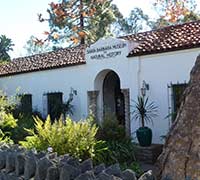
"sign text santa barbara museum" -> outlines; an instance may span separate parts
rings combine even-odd
[[[122,49],[126,48],[127,47],[127,43],[125,42],[119,42],[115,44],[105,45],[106,46],[93,47],[89,48],[86,50],[86,54],[90,57],[91,60],[100,60],[105,59],[114,58],[121,55],[122,53]]]

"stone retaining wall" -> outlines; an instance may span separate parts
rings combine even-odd
[[[143,162],[143,163],[154,164],[156,161],[158,157],[162,152],[163,145],[161,144],[153,144],[150,146],[146,147],[142,147],[138,145],[136,145],[135,155],[137,160]]]
[[[135,174],[132,170],[128,169],[124,171],[121,171],[119,164],[115,164],[107,167],[103,164],[97,166],[93,166],[93,163],[91,159],[88,159],[80,163],[78,160],[68,155],[58,156],[54,153],[49,154],[45,153],[35,153],[32,151],[26,151],[23,149],[21,149],[17,146],[8,147],[6,146],[0,146],[0,180],[27,180],[31,179],[40,180],[97,180],[135,180],[137,179]],[[140,180],[149,179],[153,180],[151,172],[148,172],[138,179]]]

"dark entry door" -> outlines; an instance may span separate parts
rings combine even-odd
[[[121,92],[120,85],[120,80],[118,76],[114,71],[110,71],[106,76],[104,80],[103,87],[103,95],[104,111],[104,115],[110,114],[115,115],[120,124],[124,125],[125,123],[125,115],[124,108],[125,110],[124,100],[124,96]]]

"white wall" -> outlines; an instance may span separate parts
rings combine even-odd
[[[71,87],[76,90],[78,95],[74,97],[73,105],[75,106],[75,115],[73,118],[76,120],[86,117],[88,112],[87,91],[96,90],[95,82],[100,84],[103,82],[97,81],[97,77],[103,70],[112,70],[116,72],[120,78],[121,82],[121,88],[129,88],[129,85],[133,83],[136,84],[134,81],[136,74],[133,68],[137,68],[137,62],[126,58],[128,54],[125,49],[125,52],[123,51],[122,55],[114,59],[106,59],[99,61],[87,62],[87,64],[49,70],[34,72],[27,73],[5,77],[0,78],[0,88],[4,90],[8,95],[12,95],[16,93],[16,89],[20,89],[19,93],[27,93],[32,94],[33,102],[33,108],[37,109],[43,113],[44,104],[43,103],[43,94],[50,92],[63,92],[64,96],[65,102],[70,92]],[[102,111],[100,106],[98,111]]]
[[[171,82],[176,83],[177,81],[182,82],[189,80],[189,74],[200,49],[194,49],[192,50],[188,50],[137,57],[129,58],[126,57],[126,53],[113,59],[107,59],[90,62],[84,65],[75,66],[49,70],[22,74],[0,78],[0,88],[7,92],[8,96],[14,94],[18,88],[20,88],[19,93],[28,93],[32,94],[33,102],[33,107],[43,112],[43,94],[49,92],[63,92],[65,101],[67,100],[71,87],[77,91],[78,95],[74,97],[75,114],[73,118],[76,120],[86,117],[88,112],[87,91],[92,90],[100,90],[99,103],[101,105],[102,96],[101,87],[98,83],[101,84],[104,76],[105,76],[104,70],[112,70],[116,72],[120,78],[121,84],[121,88],[130,88],[130,99],[133,100],[137,98],[138,92],[142,80],[144,80],[150,85],[149,96],[156,104],[159,108],[159,115],[157,119],[155,119],[153,129],[153,143],[160,143],[160,136],[165,134],[168,130],[168,121],[164,118],[168,115],[167,90],[167,85]],[[131,129],[133,133],[139,127],[138,122],[131,120]],[[101,111],[101,107],[99,107],[99,111]]]
[[[191,50],[188,50],[172,52],[147,56],[141,56],[141,80],[145,80],[149,85],[148,96],[155,102],[158,107],[158,116],[155,120],[153,126],[151,126],[153,130],[153,138],[154,142],[160,142],[160,136],[164,135],[168,132],[169,128],[169,120],[165,117],[169,114],[168,109],[168,102],[168,97],[169,97],[167,89],[167,85],[171,83],[177,84],[177,82],[181,83],[188,82],[190,77],[190,72],[200,51],[200,49],[195,49]],[[132,127],[134,128],[134,124]]]

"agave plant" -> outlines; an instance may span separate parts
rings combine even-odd
[[[153,125],[153,117],[154,119],[157,115],[157,107],[154,102],[149,102],[149,98],[148,97],[146,98],[143,96],[138,96],[137,101],[132,101],[134,102],[132,114],[133,114],[133,119],[138,120],[141,122],[142,127],[145,127],[145,123],[152,123]]]

